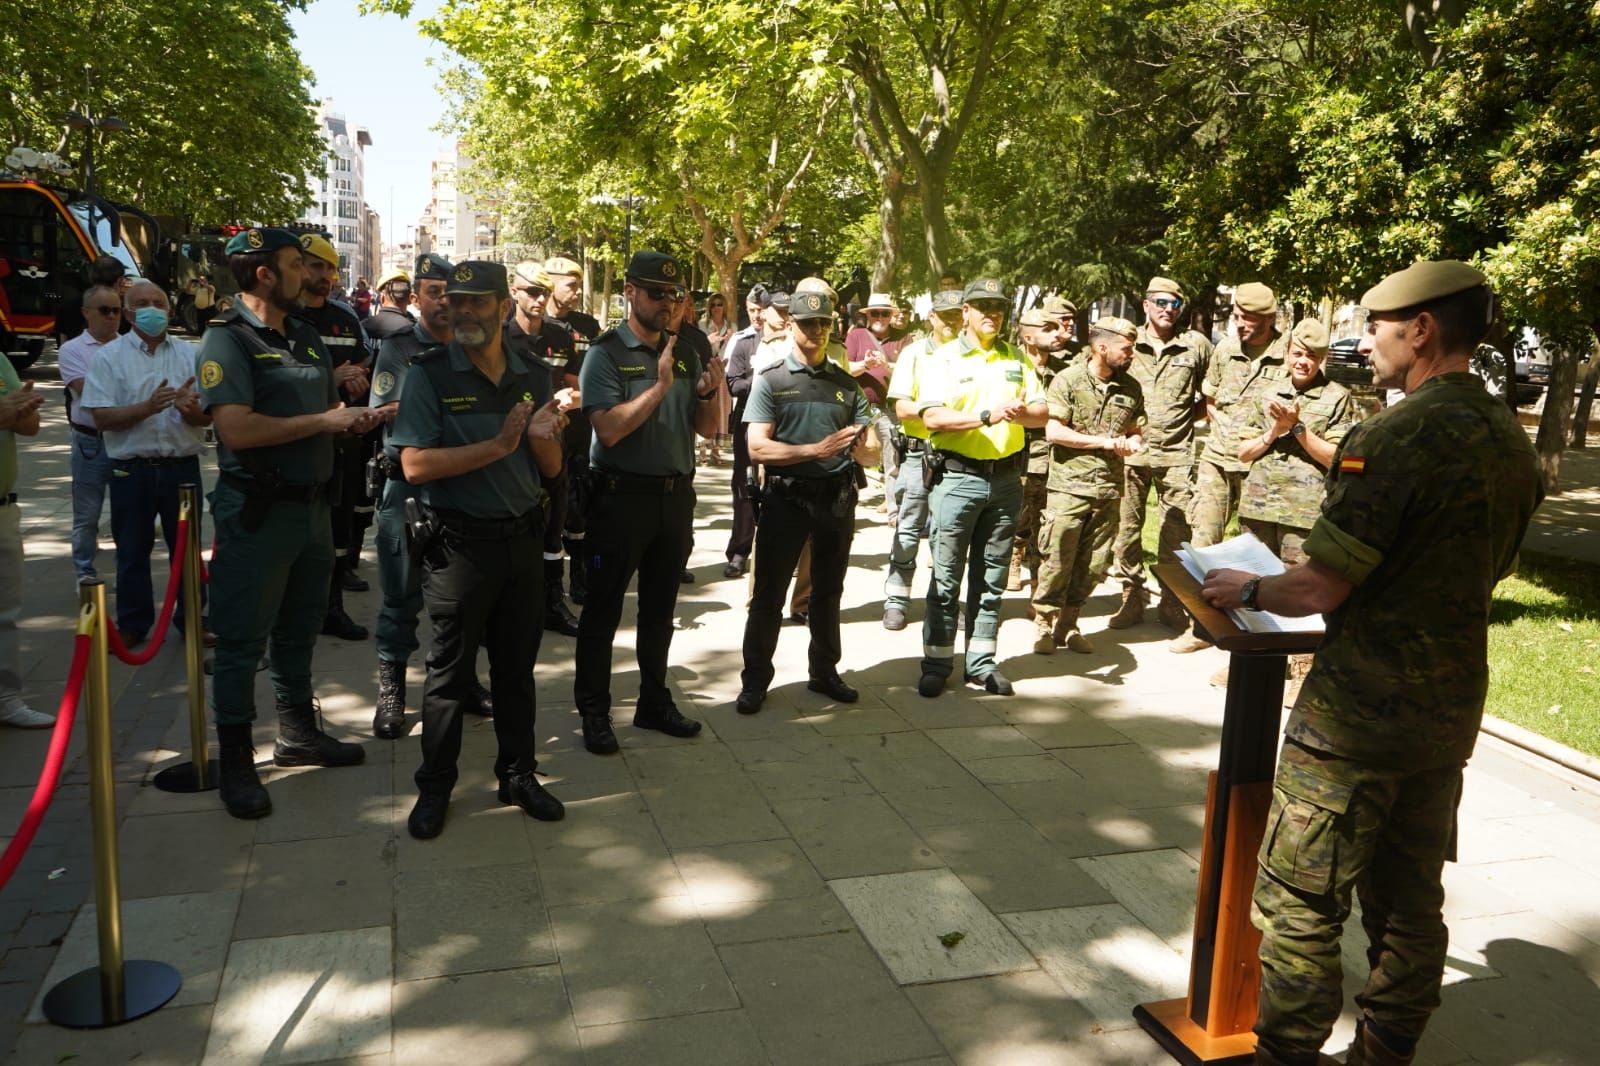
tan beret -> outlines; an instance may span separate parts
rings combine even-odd
[[[1291,335],[1293,340],[1297,341],[1313,352],[1319,354],[1324,354],[1328,351],[1330,340],[1327,328],[1318,319],[1308,318],[1300,321],[1294,328]]]
[[[824,294],[829,297],[830,302],[837,302],[837,293],[823,278],[812,276],[803,279],[797,283],[794,289],[794,295],[811,292]]]
[[[1071,301],[1059,295],[1045,296],[1042,306],[1043,313],[1048,317],[1058,319],[1071,315],[1075,317],[1077,309]]]
[[[1249,313],[1264,314],[1273,313],[1278,309],[1274,292],[1267,285],[1257,282],[1250,282],[1239,285],[1235,291],[1233,303],[1236,307]]]
[[[1138,334],[1137,327],[1130,321],[1124,318],[1107,316],[1096,320],[1091,327],[1091,331],[1112,333],[1131,341],[1137,340]]]
[[[1368,310],[1380,312],[1402,310],[1487,284],[1487,277],[1469,264],[1456,260],[1418,262],[1403,270],[1390,275],[1364,294],[1359,303]]]
[[[1169,293],[1183,299],[1184,295],[1180,285],[1173,279],[1157,276],[1151,278],[1145,289],[1146,294],[1157,293]]]
[[[532,260],[526,260],[516,264],[513,272],[515,276],[528,284],[537,286],[547,290],[551,289],[553,282],[547,268]]]
[[[1022,315],[1019,321],[1020,326],[1038,327],[1054,320],[1051,316],[1047,315],[1043,308],[1038,306],[1031,308]]]
[[[545,272],[552,276],[573,276],[582,278],[583,274],[582,267],[572,259],[564,257],[553,257],[546,260],[543,265]]]

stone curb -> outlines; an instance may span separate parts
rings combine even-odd
[[[1596,759],[1510,722],[1485,713],[1480,730],[1505,743],[1554,763],[1595,783],[1590,788],[1600,790],[1600,759]]]

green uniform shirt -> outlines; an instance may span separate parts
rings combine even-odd
[[[339,401],[331,370],[333,363],[314,325],[293,316],[286,318],[284,334],[266,326],[240,302],[213,322],[202,341],[197,356],[201,405],[209,413],[218,405],[241,404],[270,417],[288,417],[325,412]],[[331,433],[317,433],[295,441],[236,453],[218,438],[218,467],[223,473],[260,478],[274,473],[289,485],[321,484],[332,478],[335,444]],[[249,346],[238,334],[244,329],[254,336]]]
[[[931,336],[917,339],[900,351],[896,361],[892,366],[887,395],[891,412],[897,400],[904,400],[915,404],[919,395],[919,378],[937,346]],[[907,437],[925,440],[929,439],[929,433],[920,417],[896,419]]]
[[[604,445],[596,433],[591,448],[591,463],[599,469],[615,474],[664,477],[690,475],[694,469],[694,414],[697,401],[694,387],[703,369],[687,343],[675,346],[674,380],[669,393],[641,425],[611,448]],[[657,361],[667,339],[663,333],[655,347],[640,341],[625,322],[595,338],[584,358],[580,372],[580,389],[586,415],[612,408],[639,395],[657,383]]]
[[[1201,457],[1226,471],[1243,472],[1249,467],[1237,458],[1238,447],[1246,435],[1242,430],[1243,420],[1251,409],[1246,402],[1251,393],[1264,383],[1287,377],[1287,336],[1279,334],[1275,336],[1266,348],[1253,359],[1244,353],[1236,337],[1227,337],[1215,349],[1202,387],[1216,411]]]
[[[743,419],[744,423],[771,423],[773,441],[789,444],[813,444],[849,425],[864,426],[872,420],[868,399],[853,377],[828,359],[814,368],[803,362],[792,348],[782,360],[756,373]],[[845,472],[852,460],[848,451],[835,456],[787,465],[771,465],[772,472],[798,478],[826,478]]]
[[[964,333],[938,348],[919,374],[917,407],[920,414],[935,406],[975,415],[985,410],[996,411],[1005,403],[1019,398],[1030,405],[1044,401],[1044,394],[1032,364],[1020,350],[999,339],[989,351],[971,344]],[[1011,456],[1026,447],[1025,429],[1017,422],[1000,422],[964,431],[930,433],[932,447],[976,460],[989,460]]]
[[[1321,513],[1303,547],[1309,557],[1356,583],[1345,601],[1327,616],[1326,635],[1290,719],[1286,735],[1304,745],[1384,767],[1424,770],[1463,762],[1474,749],[1487,689],[1487,630],[1494,585],[1511,571],[1529,520],[1543,495],[1535,450],[1504,403],[1489,396],[1478,378],[1455,372],[1428,380],[1402,402],[1351,428],[1334,460]]]
[[[1048,397],[1050,417],[1079,432],[1099,436],[1125,436],[1137,431],[1144,417],[1142,389],[1138,381],[1126,371],[1115,372],[1109,381],[1101,382],[1086,362],[1076,361],[1053,378]],[[1099,500],[1118,499],[1123,493],[1123,457],[1110,450],[1082,449],[1052,445],[1047,489]]]
[[[9,430],[0,431],[0,495],[8,495],[15,490],[18,470],[15,431]],[[0,357],[0,396],[10,395],[22,389],[20,378],[9,358]]]
[[[1142,385],[1146,409],[1145,448],[1124,460],[1130,465],[1159,468],[1190,465],[1193,461],[1196,423],[1203,385],[1213,361],[1213,345],[1197,331],[1178,332],[1171,340],[1163,341],[1145,327],[1140,328],[1130,372]]]
[[[1316,520],[1324,497],[1326,470],[1314,461],[1292,434],[1284,434],[1251,465],[1242,492],[1239,516],[1308,530]],[[1305,390],[1298,391],[1287,377],[1257,391],[1240,440],[1245,441],[1264,432],[1271,421],[1266,410],[1272,400],[1299,405],[1301,422],[1308,431],[1330,442],[1339,444],[1358,420],[1349,392],[1319,373]]]
[[[369,406],[375,408],[399,401],[405,378],[417,355],[426,349],[438,346],[439,342],[419,322],[409,331],[394,335],[384,340],[379,348],[369,395]],[[384,451],[394,460],[398,460],[398,449],[390,444],[394,425],[390,423],[383,428]]]
[[[547,375],[533,371],[516,353],[506,352],[506,367],[497,386],[474,365],[461,345],[452,343],[447,350],[435,349],[416,362],[402,393],[390,443],[397,449],[457,447],[490,439],[499,433],[509,412],[519,402],[530,401],[541,407],[551,399]],[[483,467],[457,476],[438,479],[417,486],[418,497],[427,507],[460,512],[485,521],[523,516],[542,500],[539,474],[527,444]]]

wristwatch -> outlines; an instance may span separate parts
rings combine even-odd
[[[1290,434],[1297,440],[1301,440],[1307,432],[1306,428],[1302,422],[1297,422],[1291,427]]]
[[[1244,608],[1252,610],[1260,610],[1259,603],[1259,589],[1262,578],[1258,576],[1249,579],[1242,585],[1240,595],[1241,603]]]
[[[699,401],[704,402],[712,400],[717,394],[717,390],[713,389],[705,393],[697,393],[697,397]]]
[[[983,426],[987,427],[991,425],[991,413],[987,408],[979,412],[980,421]]]

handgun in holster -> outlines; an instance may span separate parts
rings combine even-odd
[[[944,453],[934,449],[930,448],[925,451],[922,469],[922,481],[925,492],[931,492],[945,473],[945,462]]]
[[[437,550],[441,547],[437,520],[421,504],[419,500],[414,497],[405,500],[406,536],[409,560],[413,567],[420,567],[424,561],[436,566],[443,564],[443,553]]]
[[[759,521],[760,513],[764,499],[765,492],[762,486],[759,466],[753,463],[746,468],[746,477],[747,497],[754,518]]]

